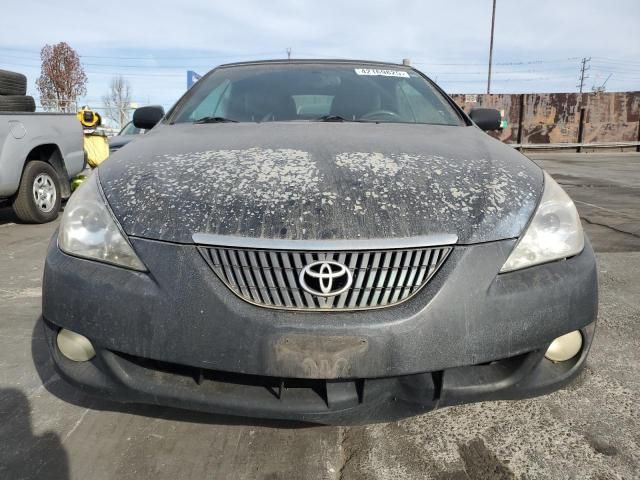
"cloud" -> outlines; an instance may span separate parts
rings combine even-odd
[[[213,2],[208,0],[191,1],[159,0],[148,2],[114,0],[100,4],[67,0],[45,1],[28,0],[3,6],[0,33],[0,62],[37,76],[39,49],[46,43],[66,41],[80,51],[90,79],[89,97],[98,98],[104,92],[110,76],[117,72],[129,75],[136,94],[169,105],[183,91],[187,68],[199,69],[201,73],[219,63],[256,58],[284,57],[286,47],[292,47],[294,57],[361,58],[398,61],[407,56],[451,91],[481,91],[486,81],[484,72],[472,73],[486,68],[491,10],[491,0],[426,1],[412,0],[330,0],[307,2],[289,0]],[[640,2],[636,0],[612,0],[604,4],[598,0],[498,0],[497,9],[494,59],[498,63],[540,60],[544,63],[504,66],[496,65],[495,90],[569,90],[576,84],[579,57],[594,56],[593,79],[614,71],[609,87],[634,88],[640,78]],[[636,64],[610,63],[610,58],[635,60]]]

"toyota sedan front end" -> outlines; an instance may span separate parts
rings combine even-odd
[[[574,378],[584,365],[594,333],[597,310],[597,279],[594,255],[572,201],[556,182],[528,159],[482,132],[490,111],[468,117],[422,73],[402,65],[340,61],[297,61],[235,64],[219,67],[198,82],[148,134],[120,151],[101,166],[72,196],[47,254],[43,288],[43,323],[56,366],[63,378],[85,391],[118,401],[158,404],[225,414],[335,424],[365,423],[399,418],[450,405],[484,400],[524,398],[556,390]],[[145,110],[136,119],[141,128],[152,127],[158,112]]]

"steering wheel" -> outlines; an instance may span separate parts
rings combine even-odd
[[[380,109],[374,111],[368,112],[361,116],[360,119],[365,120],[374,120],[378,117],[382,116],[398,118],[401,116],[399,114],[393,111]]]

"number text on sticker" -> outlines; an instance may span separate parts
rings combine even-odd
[[[358,75],[369,76],[381,76],[396,77],[409,78],[409,74],[404,71],[393,70],[387,69],[380,69],[360,68],[356,68],[354,72]]]

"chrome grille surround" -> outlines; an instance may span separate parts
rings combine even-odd
[[[329,250],[325,251],[270,248],[212,246],[198,246],[199,251],[215,273],[230,290],[245,301],[263,307],[290,310],[313,310],[338,311],[382,308],[401,303],[416,294],[436,273],[453,249],[451,245],[393,249],[389,248],[368,250],[357,248],[349,250]],[[312,295],[303,290],[299,279],[301,270],[311,262],[330,260],[344,264],[352,272],[353,282],[348,289],[339,295],[324,297]]]

